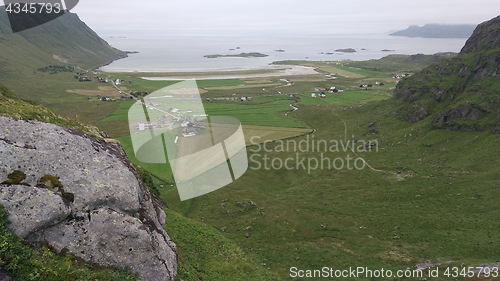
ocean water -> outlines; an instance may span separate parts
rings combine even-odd
[[[138,54],[131,54],[128,58],[116,61],[101,69],[105,71],[116,72],[130,72],[134,71],[151,72],[233,70],[259,68],[275,61],[286,60],[319,60],[324,61],[377,59],[392,54],[414,54],[418,53],[429,54],[440,52],[459,52],[465,43],[466,39],[413,38],[390,36],[385,34],[327,35],[255,35],[247,36],[192,34],[183,35],[175,34],[99,34],[111,45],[119,49],[127,51],[138,51]],[[242,52],[259,52],[270,56],[259,58],[205,58],[204,55],[219,54],[238,54]],[[357,52],[353,53],[335,52],[335,49],[354,48]],[[385,49],[394,50],[390,52],[381,51]],[[285,52],[277,52],[278,48]]]

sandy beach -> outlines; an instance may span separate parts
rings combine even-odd
[[[241,69],[235,70],[207,70],[206,73],[202,72],[186,75],[179,75],[177,72],[176,75],[168,76],[168,75],[160,77],[143,77],[141,79],[157,81],[169,81],[182,80],[195,79],[199,80],[218,79],[225,79],[248,78],[268,77],[283,76],[303,75],[318,74],[313,67],[298,66],[292,65],[270,65],[256,68],[252,67],[246,68],[247,71],[252,71],[252,73],[245,73],[245,71]],[[263,70],[263,72],[259,74],[258,70]],[[238,73],[231,73],[236,72]]]

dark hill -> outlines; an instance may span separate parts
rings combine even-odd
[[[17,75],[33,71],[39,68],[51,65],[67,65],[78,66],[87,68],[105,64],[113,60],[128,56],[123,52],[111,47],[107,42],[102,39],[83,22],[79,18],[76,14],[67,12],[62,16],[43,25],[13,34],[4,6],[0,7],[0,75]]]
[[[456,58],[446,59],[428,67],[411,77],[401,81],[397,86],[394,93],[394,97],[404,102],[401,110],[403,118],[409,122],[414,123],[431,116],[433,120],[433,128],[437,129],[460,130],[476,130],[480,131],[490,129],[495,133],[500,133],[500,16],[479,25],[478,26]]]
[[[405,30],[399,31],[389,34],[392,36],[423,37],[428,38],[468,38],[472,33],[474,31],[475,25],[454,25],[432,24],[427,24],[423,26],[411,25]]]

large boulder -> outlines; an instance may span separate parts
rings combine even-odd
[[[165,216],[160,201],[154,198],[139,180],[136,172],[119,144],[98,140],[75,130],[41,122],[18,120],[6,117],[0,117],[0,182],[7,179],[8,175],[17,169],[26,174],[26,179],[20,185],[0,185],[0,201],[10,213],[9,218],[12,222],[9,229],[30,243],[47,242],[57,251],[71,253],[86,260],[106,265],[130,266],[137,272],[142,280],[175,280],[177,265],[176,247],[164,229]],[[63,187],[64,192],[46,188],[38,182],[43,175],[50,175],[58,178]]]

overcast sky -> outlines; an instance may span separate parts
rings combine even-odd
[[[143,0],[139,1],[125,0],[81,0],[74,10],[92,29],[99,31],[126,30],[207,31],[217,32],[226,31],[240,32],[259,31],[280,31],[308,33],[385,33],[391,30],[401,30],[412,24],[422,25],[426,23],[457,24],[476,24],[490,19],[500,14],[500,0],[347,0],[186,0],[180,1],[166,0]]]

